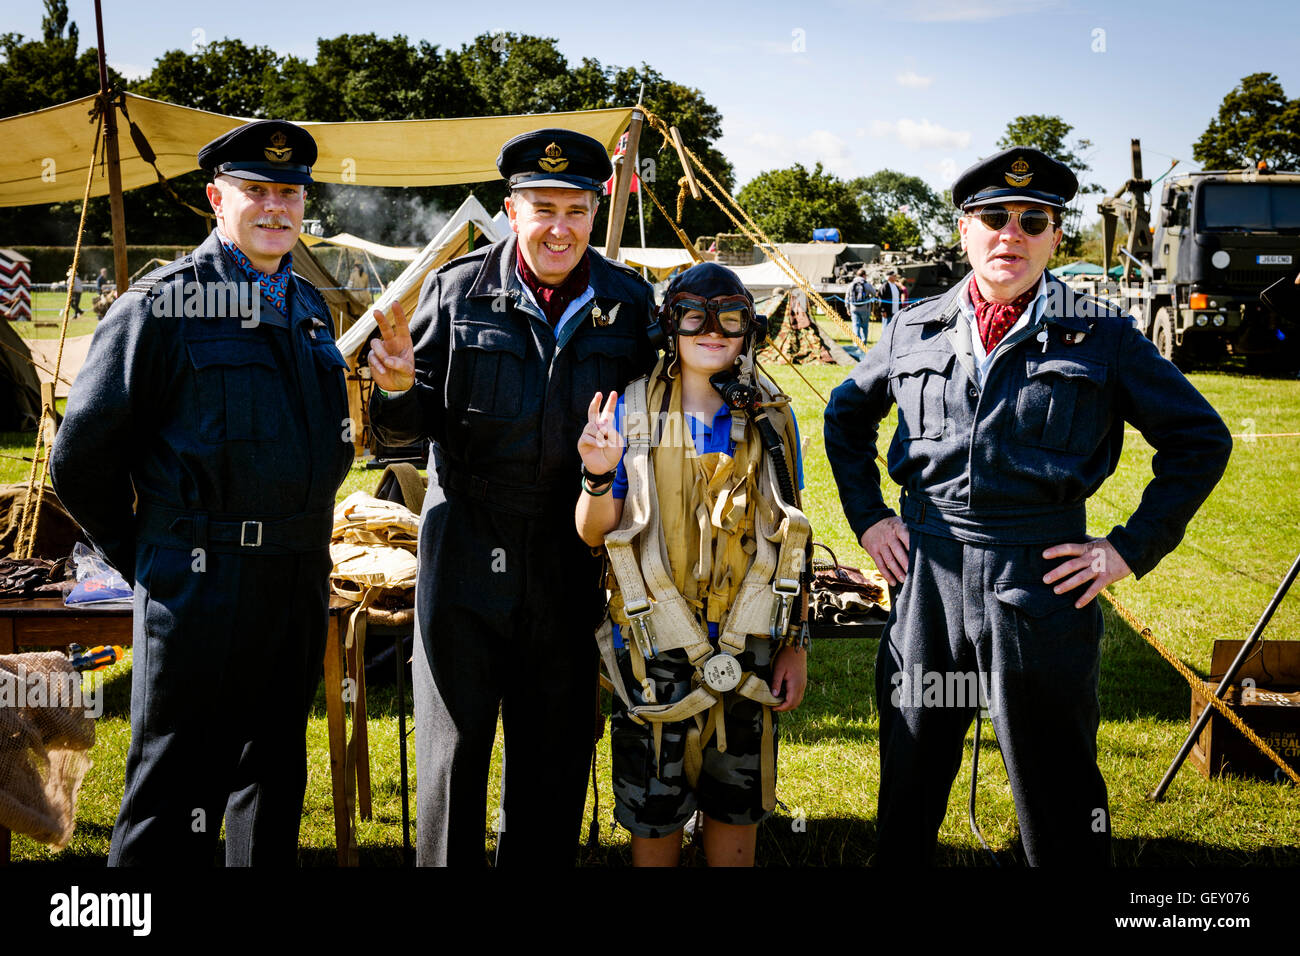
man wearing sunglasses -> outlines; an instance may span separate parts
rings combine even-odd
[[[944,295],[903,310],[847,381],[834,390],[825,419],[826,449],[853,532],[892,586],[893,610],[880,646],[876,674],[880,719],[879,861],[896,865],[926,863],[932,856],[976,706],[989,708],[1015,800],[1025,856],[1031,865],[1107,865],[1110,825],[1106,786],[1096,762],[1101,611],[1095,598],[1107,585],[1128,575],[1144,576],[1181,540],[1185,527],[1224,472],[1232,442],[1219,416],[1173,365],[1163,359],[1126,314],[1072,292],[1044,268],[1061,240],[1060,216],[1078,188],[1074,172],[1035,149],[1015,147],[977,163],[959,176],[952,189],[972,276]],[[1118,464],[1127,421],[1155,448],[1154,475],[1129,521],[1096,538],[1086,531],[1085,503]],[[899,422],[888,452],[889,476],[902,487],[901,518],[884,503],[875,457],[878,426],[895,403]]]

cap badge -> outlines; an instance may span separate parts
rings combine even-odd
[[[564,171],[569,164],[569,160],[562,157],[562,150],[556,143],[552,142],[546,147],[544,156],[539,159],[539,167],[546,172],[556,173]]]
[[[1029,165],[1022,159],[1017,159],[1012,165],[1010,171],[1004,174],[1004,178],[1008,185],[1019,188],[1026,186],[1030,183],[1033,174],[1029,172]]]
[[[287,138],[282,131],[277,130],[270,138],[270,144],[263,151],[268,161],[278,163],[288,162],[292,154],[292,147],[286,146]]]

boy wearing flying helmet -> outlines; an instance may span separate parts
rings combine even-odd
[[[611,566],[609,615],[597,638],[615,693],[611,737],[616,819],[630,831],[634,865],[677,865],[684,826],[699,809],[704,815],[702,843],[710,865],[753,865],[758,824],[775,804],[775,713],[797,708],[806,689],[806,640],[801,640],[801,573],[809,529],[798,502],[801,473],[798,434],[787,400],[754,366],[754,351],[764,338],[765,321],[755,314],[752,297],[733,271],[707,262],[679,274],[667,290],[660,315],[667,351],[649,376],[631,384],[624,395],[595,393],[578,447],[583,463],[582,490],[575,514],[579,535],[592,547],[606,546]]]

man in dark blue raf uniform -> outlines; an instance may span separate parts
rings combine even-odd
[[[603,609],[602,563],[576,535],[572,515],[579,491],[580,460],[576,450],[593,393],[620,389],[650,369],[654,355],[646,334],[653,306],[652,289],[635,272],[587,248],[599,197],[612,168],[604,147],[590,137],[562,129],[541,129],[505,143],[496,164],[512,190],[506,204],[514,236],[445,265],[426,280],[409,331],[399,306],[391,318],[376,313],[384,339],[374,341],[369,363],[377,386],[370,408],[372,426],[385,443],[399,445],[426,436],[434,440],[420,534],[414,677],[417,740],[418,862],[422,865],[483,865],[488,770],[499,709],[505,732],[505,765],[497,864],[571,865],[574,861],[592,745],[597,657],[591,636]]]
[[[1096,597],[1105,586],[1128,575],[1146,575],[1174,546],[1225,470],[1232,441],[1220,418],[1190,383],[1138,332],[1129,316],[1073,293],[1044,269],[1062,236],[1059,217],[1078,187],[1073,172],[1035,149],[1014,147],[978,163],[958,177],[952,191],[972,275],[943,296],[902,310],[851,376],[833,392],[825,420],[826,448],[850,527],[893,587],[893,610],[879,649],[876,677],[880,715],[879,862],[893,866],[930,862],[961,758],[963,738],[982,697],[987,704],[1008,771],[1026,857],[1031,865],[1107,865],[1111,825],[1105,783],[1096,764],[1101,613]],[[1152,479],[1130,519],[1101,538],[1086,533],[1085,503],[1117,466],[1127,421],[1155,448]],[[898,405],[898,426],[888,451],[889,476],[902,487],[901,519],[883,502],[875,459],[878,427],[892,403]]]
[[[109,865],[210,865],[224,818],[226,865],[295,865],[306,770],[305,724],[321,671],[327,619],[330,530],[334,496],[353,459],[341,354],[335,346],[327,307],[317,290],[292,272],[290,252],[299,235],[316,144],[304,130],[285,121],[258,121],[238,128],[206,145],[198,154],[218,228],[194,252],[138,281],[113,306],[98,327],[52,452],[52,475],[59,496],[99,550],[135,585],[131,725],[124,798],[112,839]]]

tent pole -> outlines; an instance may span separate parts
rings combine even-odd
[[[636,157],[639,145],[639,138],[643,121],[643,113],[635,108],[632,113],[628,134],[628,143],[622,158],[615,171],[614,197],[610,208],[606,239],[605,256],[610,259],[617,259],[621,243],[621,236],[628,205],[632,167],[626,161],[629,156]]]
[[[638,183],[637,191],[640,238],[642,251],[646,248],[644,213],[643,192]],[[639,156],[639,144],[635,156],[634,174],[639,176],[641,172]],[[644,83],[642,83],[638,94],[638,103],[643,103]],[[642,265],[641,271],[643,278],[648,278],[648,269]]]
[[[95,0],[95,5],[101,101],[105,110],[104,121],[104,137],[107,157],[116,290],[120,296],[129,287],[129,275],[127,261],[125,225],[122,194],[115,109],[109,99],[109,85],[104,45],[103,22],[100,0]],[[90,162],[94,163],[96,157],[92,156]]]

